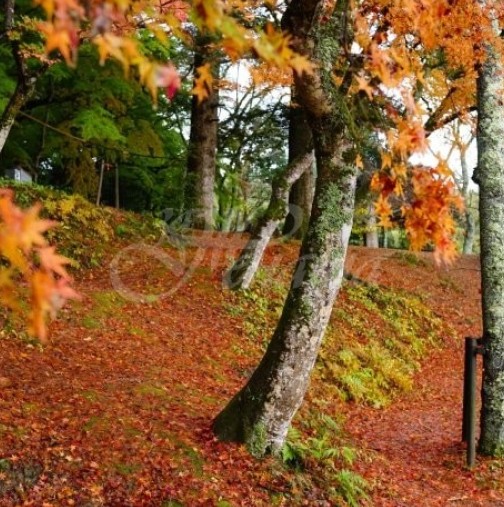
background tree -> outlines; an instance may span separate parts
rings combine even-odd
[[[94,199],[98,188],[98,168],[103,159],[109,168],[119,166],[122,200],[122,205],[128,209],[156,211],[166,207],[180,207],[185,146],[170,111],[171,106],[161,97],[157,111],[153,109],[149,95],[134,80],[125,80],[124,74],[118,63],[110,62],[101,69],[96,67],[96,52],[90,45],[81,47],[79,66],[74,70],[62,63],[54,64],[39,81],[33,96],[26,104],[0,157],[4,168],[18,164],[38,176],[39,181],[58,187],[69,187],[75,192]],[[102,201],[109,204],[114,204],[114,170],[105,171]],[[182,107],[184,102],[179,102],[178,107]]]
[[[475,195],[470,185],[472,172],[469,167],[468,151],[474,139],[473,133],[467,142],[462,137],[460,121],[451,125],[451,134],[453,137],[453,146],[459,153],[461,174],[459,180],[459,190],[464,199],[465,207],[462,219],[463,236],[462,251],[463,254],[472,254],[473,252],[476,234],[476,226],[477,226],[474,208]]]
[[[214,190],[217,150],[219,93],[217,82],[212,79],[206,83],[203,94],[195,94],[192,101],[191,118],[191,126],[188,150],[187,169],[185,189],[185,200],[186,208],[192,211],[192,226],[197,229],[212,229],[214,225]],[[212,37],[199,32],[194,39],[194,69],[201,73],[209,73],[217,79],[219,75],[220,57],[212,42]]]
[[[219,125],[218,171],[217,176],[216,195],[218,204],[217,225],[220,230],[241,230],[253,226],[262,214],[268,202],[272,179],[286,164],[285,144],[287,137],[286,117],[282,94],[277,94],[277,89],[249,80],[244,83],[247,71],[241,73],[242,63],[227,72],[236,72],[236,78],[224,76],[222,82],[223,90],[221,94],[221,116]]]
[[[34,29],[33,17],[29,18],[27,14],[33,14],[33,4],[27,0],[5,0],[0,16],[0,22],[2,29],[0,36],[0,56],[2,56],[2,72],[5,79],[0,86],[0,93],[8,98],[1,109],[0,122],[0,154],[4,146],[18,113],[33,92],[38,78],[47,69],[47,62],[41,61],[40,54],[42,48],[40,38]],[[35,18],[42,14],[35,8]]]
[[[225,281],[228,287],[235,289],[248,288],[258,268],[265,250],[275,231],[288,214],[288,202],[289,192],[293,183],[299,179],[303,173],[310,170],[313,165],[314,158],[310,150],[289,163],[285,169],[277,174],[273,180],[271,197],[267,208],[252,230],[249,240],[242,250],[239,256],[225,276]]]

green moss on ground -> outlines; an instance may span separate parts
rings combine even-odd
[[[93,267],[99,266],[107,254],[115,250],[122,240],[149,242],[156,241],[162,233],[163,225],[161,221],[149,215],[139,215],[131,212],[121,211],[106,207],[95,206],[80,195],[67,193],[50,187],[33,184],[20,183],[6,179],[0,179],[0,187],[13,189],[15,193],[15,203],[24,209],[38,202],[42,205],[41,215],[45,218],[56,221],[59,225],[50,230],[47,234],[49,241],[57,246],[59,252],[71,259],[71,264],[74,269]]]

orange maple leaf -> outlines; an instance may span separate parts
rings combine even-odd
[[[70,277],[65,268],[63,267],[71,261],[67,258],[56,253],[55,247],[51,246],[46,246],[48,247],[39,248],[38,251],[40,262],[41,267],[47,271],[51,271],[68,280]]]
[[[361,75],[355,77],[358,87],[358,91],[364,91],[367,95],[369,99],[369,100],[373,100],[373,89],[369,84],[369,80],[363,76],[359,76]]]

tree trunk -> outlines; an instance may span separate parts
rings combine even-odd
[[[473,250],[475,227],[473,215],[471,213],[469,199],[470,195],[469,182],[469,171],[467,161],[467,152],[465,148],[463,148],[460,153],[462,173],[462,193],[466,204],[465,213],[465,226],[463,248],[463,254],[471,254]]]
[[[115,164],[115,176],[114,180],[115,196],[115,208],[118,209],[120,208],[120,196],[119,175],[119,168],[117,164]]]
[[[37,76],[45,70],[46,66],[44,65],[40,67],[39,72],[29,76],[25,65],[24,56],[21,50],[19,41],[15,38],[11,40],[10,35],[14,25],[15,4],[15,0],[6,0],[3,7],[4,19],[4,24],[3,28],[8,42],[10,43],[13,57],[16,64],[17,72],[17,84],[15,90],[2,114],[0,121],[0,153],[2,152],[12,127],[19,112],[34,90]]]
[[[190,138],[188,148],[188,155],[185,194],[186,209],[191,210],[193,214],[193,221],[192,226],[197,229],[212,229],[214,224],[213,216],[214,194],[214,186],[216,166],[218,123],[218,102],[219,96],[217,86],[213,86],[207,98],[200,102],[195,95],[192,99],[191,122]],[[218,77],[218,57],[210,47],[211,39],[201,35],[196,38],[196,43],[194,61],[195,69],[207,63],[211,63],[214,77]]]
[[[104,173],[104,169],[105,163],[104,159],[102,159],[100,165],[100,171],[99,182],[96,201],[96,205],[99,206],[101,202]]]
[[[1,153],[17,116],[23,106],[26,102],[33,91],[33,85],[25,85],[22,81],[18,81],[16,88],[1,116],[0,121],[0,153]]]
[[[477,134],[478,152],[478,177],[480,188],[480,219],[482,290],[484,345],[481,427],[479,449],[482,454],[494,456],[504,456],[504,266],[504,105],[502,99],[502,91],[504,87],[504,67],[501,54],[497,54],[496,49],[489,47],[487,51],[487,58],[482,67],[478,83],[478,130]]]
[[[252,454],[260,456],[268,452],[278,452],[282,446],[292,418],[302,402],[335,299],[341,285],[344,261],[352,224],[356,175],[352,169],[345,166],[341,160],[336,161],[336,152],[342,151],[343,143],[341,137],[332,151],[317,154],[317,165],[319,169],[313,213],[308,232],[305,238],[282,316],[264,357],[248,383],[234,398],[215,420],[214,429],[221,439],[246,442]]]
[[[313,199],[315,181],[313,163],[300,177],[292,186],[289,196],[289,204],[290,212],[287,216],[283,229],[283,234],[298,239],[302,239],[306,232],[309,221]],[[290,108],[289,123],[289,163],[297,158],[311,152],[313,148],[312,134],[304,111],[299,105],[295,104]],[[293,90],[293,101],[297,100]]]
[[[252,232],[249,240],[237,259],[225,276],[224,281],[228,288],[236,289],[248,288],[258,268],[266,248],[274,232],[286,215],[288,210],[288,201],[289,191],[293,183],[313,165],[313,155],[309,153],[292,161],[284,171],[273,180],[272,187],[272,193],[268,207],[266,211],[257,224]]]
[[[368,206],[368,217],[366,223],[365,242],[365,246],[371,248],[379,248],[378,228],[376,216],[373,203]]]
[[[463,247],[463,254],[472,254],[473,252],[474,241],[475,233],[475,222],[474,218],[469,209],[466,209],[465,214],[465,231]]]
[[[346,162],[351,157],[348,151],[351,147],[345,127],[342,123],[343,115],[337,104],[344,100],[335,85],[330,71],[339,53],[336,23],[321,23],[321,0],[292,0],[286,10],[283,28],[294,34],[293,45],[296,50],[305,54],[317,64],[313,74],[296,77],[296,86],[313,134],[318,175],[312,212],[307,233],[302,244],[300,255],[282,315],[264,357],[248,382],[215,419],[214,430],[220,439],[245,442],[251,453],[256,456],[279,452],[285,440],[292,418],[302,402],[335,299],[341,285],[345,256],[352,226],[356,178],[356,170]]]

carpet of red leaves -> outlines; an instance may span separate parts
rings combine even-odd
[[[3,338],[0,345],[0,505],[62,506],[270,505],[271,494],[289,489],[289,473],[270,459],[255,461],[241,447],[217,442],[210,430],[212,419],[243,382],[258,358],[239,345],[244,335],[240,321],[223,308],[222,271],[244,241],[238,236],[201,237],[195,246],[164,250],[165,256],[155,259],[147,248],[128,252],[122,256],[115,277],[142,301],[123,301],[112,289],[109,264],[81,275],[76,284],[84,299],[64,310],[51,326],[51,342],[43,348],[26,341]],[[416,377],[416,389],[383,411],[351,404],[342,406],[354,444],[368,449],[373,459],[358,463],[357,470],[375,485],[372,506],[504,505],[504,494],[493,462],[481,462],[475,471],[464,470],[464,450],[460,442],[462,366],[461,340],[448,342],[443,350],[433,351]],[[418,293],[456,330],[459,337],[480,333],[478,259],[467,256],[448,269],[435,268],[428,253],[420,265],[409,265],[393,251],[352,248],[347,268],[359,277]],[[269,248],[264,262],[292,265],[296,256],[297,245],[276,243]],[[301,497],[298,505],[322,505]],[[178,284],[187,265],[191,266],[184,283]]]

